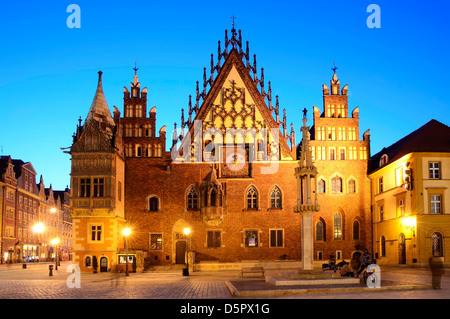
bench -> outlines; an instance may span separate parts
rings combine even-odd
[[[247,273],[260,273],[263,278],[265,272],[263,268],[264,267],[248,267],[246,268],[242,268],[241,271],[241,276],[244,277],[244,274]]]

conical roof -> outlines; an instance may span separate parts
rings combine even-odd
[[[99,76],[97,89],[89,112],[85,121],[85,125],[89,124],[93,120],[105,123],[109,125],[114,126],[115,124],[110,111],[103,92],[102,85],[102,71],[98,71]]]

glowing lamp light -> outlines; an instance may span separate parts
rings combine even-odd
[[[52,208],[51,207],[50,212],[55,213],[57,211],[56,208]]]
[[[33,230],[38,233],[39,233],[43,232],[45,227],[43,223],[39,223],[33,226]]]
[[[51,240],[51,244],[55,245],[59,244],[59,238],[55,238]]]
[[[184,232],[185,235],[189,235],[190,233],[190,228],[186,228],[185,227]]]
[[[414,217],[407,217],[405,218],[404,218],[402,222],[405,227],[410,228],[415,228],[416,224],[416,218]]]
[[[124,236],[129,236],[131,233],[131,229],[129,228],[125,228],[122,233],[123,233]]]

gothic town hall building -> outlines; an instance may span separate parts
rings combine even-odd
[[[188,250],[189,266],[200,269],[202,265],[237,265],[246,262],[299,262],[301,258],[301,214],[294,211],[299,193],[295,172],[303,145],[296,142],[293,124],[288,125],[285,111],[281,111],[277,96],[273,99],[271,84],[264,81],[264,69],[257,70],[256,55],[250,56],[248,43],[243,47],[241,32],[232,27],[230,35],[226,30],[224,43],[219,42],[218,57],[211,56],[211,67],[208,72],[204,69],[203,84],[197,83],[196,94],[189,97],[188,109],[181,111],[181,124],[175,126],[172,134],[166,134],[166,127],[157,130],[156,107],[147,108],[147,88],[141,88],[136,71],[130,87],[124,87],[123,110],[115,107],[111,113],[102,90],[102,72],[99,72],[98,85],[93,102],[83,125],[80,118],[69,153],[71,157],[71,209],[74,237],[73,243],[74,261],[84,271],[116,271],[124,269],[126,239],[131,264],[136,271],[154,265],[185,264]],[[342,86],[335,72],[329,85],[323,85],[323,107],[311,107],[314,121],[309,130],[309,150],[318,174],[311,186],[321,208],[313,216],[314,262],[319,265],[333,253],[338,259],[350,259],[353,253],[371,247],[370,183],[367,174],[370,146],[369,132],[362,133],[359,129],[359,108],[348,108],[348,85]],[[128,239],[123,236],[122,230],[127,226],[133,230]]]

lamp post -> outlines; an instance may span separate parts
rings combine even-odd
[[[58,250],[59,238],[55,238],[51,240],[51,242],[54,246],[55,245],[56,250],[55,257],[56,257],[55,264],[55,270],[58,270]]]
[[[60,225],[59,214],[59,209],[57,209],[53,207],[50,210],[51,213],[55,213],[56,211],[58,213],[57,216],[57,232],[56,232],[59,239],[60,235]],[[57,259],[57,263],[55,271],[56,269],[57,271],[57,266],[59,263],[59,259]],[[59,240],[58,241],[59,243]]]
[[[129,228],[125,228],[122,232],[125,238],[126,257],[126,276],[129,276],[128,263],[129,265],[128,258],[128,237],[131,233],[131,230]]]
[[[186,227],[188,228],[184,228],[184,233],[186,236],[186,269],[183,269],[183,275],[185,276],[189,276],[189,240],[190,228]]]
[[[41,222],[40,222],[33,226],[33,230],[34,232],[39,234],[39,244],[38,242],[39,248],[38,257],[40,260],[42,252],[41,251],[40,240],[41,242],[41,233],[44,231],[45,227],[43,223]]]

